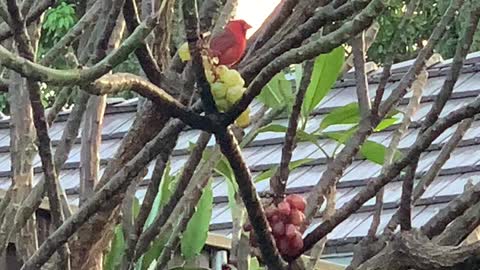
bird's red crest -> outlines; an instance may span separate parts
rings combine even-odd
[[[246,33],[247,30],[253,27],[250,25],[245,21],[241,19],[238,20],[232,20],[227,23],[226,28],[233,30],[241,30],[241,32]]]

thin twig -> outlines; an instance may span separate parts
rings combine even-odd
[[[156,136],[153,140],[146,144],[142,150],[131,160],[124,165],[108,182],[93,195],[91,199],[85,202],[84,206],[64,222],[62,226],[52,233],[49,237],[39,248],[36,252],[23,266],[22,270],[38,269],[38,265],[43,265],[58,248],[63,244],[93,215],[105,206],[108,200],[110,205],[115,198],[117,204],[119,199],[115,197],[116,194],[125,192],[131,180],[135,179],[142,170],[157,156],[159,152],[163,150],[166,142],[172,134],[178,133],[184,128],[184,124],[178,120],[173,120],[170,125],[171,128],[166,128]]]
[[[202,159],[202,154],[206,147],[212,135],[208,133],[201,133],[196,145],[186,164],[188,165],[183,170],[173,193],[161,211],[155,218],[151,225],[141,234],[136,244],[134,260],[135,261],[143,254],[150,243],[160,232],[160,229],[164,226],[180,199],[185,195],[185,191],[197,167]]]
[[[280,165],[273,176],[270,180],[270,186],[274,194],[280,198],[284,194],[289,174],[290,173],[289,166],[296,143],[296,138],[299,119],[305,95],[311,80],[311,75],[313,70],[314,62],[313,60],[308,60],[305,64],[303,72],[304,73],[296,97],[289,120],[287,131],[285,134],[285,140],[282,149],[282,153]]]
[[[78,91],[74,91],[74,87],[65,87],[60,90],[60,91],[56,96],[54,104],[49,108],[46,111],[46,117],[48,125],[51,126],[52,124],[55,120],[59,113],[60,113],[72,94],[73,93]]]
[[[182,4],[182,8],[185,26],[186,36],[190,53],[192,56],[192,68],[197,86],[199,89],[202,102],[204,107],[204,111],[208,114],[213,113],[218,113],[218,111],[210,89],[210,85],[206,78],[200,48],[198,44],[200,37],[197,6],[195,0],[185,0]]]
[[[64,218],[60,201],[58,184],[59,184],[52,153],[52,149],[51,140],[48,133],[48,125],[45,119],[45,112],[43,107],[40,89],[40,85],[36,82],[27,79],[27,86],[33,114],[33,122],[37,133],[39,153],[43,169],[51,213],[54,227],[59,228],[63,222]],[[31,61],[34,61],[35,54],[21,14],[15,0],[7,0],[7,6],[11,17],[12,23],[16,26],[12,28],[19,53]],[[69,254],[69,249],[67,243],[59,250],[60,264],[63,269],[70,269]]]
[[[414,159],[410,166],[407,166],[405,175],[403,179],[401,196],[400,207],[398,211],[398,220],[402,231],[408,231],[412,229],[411,220],[412,195],[415,175],[418,163],[418,159]]]
[[[280,61],[275,59],[283,54],[292,49],[290,56],[297,58],[296,52],[303,51],[303,47],[308,50],[306,47],[312,47],[317,46],[316,52],[301,58],[297,63],[303,62],[329,50],[323,52],[322,48],[328,43],[332,44],[332,49],[345,42],[353,36],[369,27],[372,21],[370,19],[357,17],[359,19],[353,28],[359,28],[362,30],[352,29],[353,25],[349,25],[352,21],[346,23],[337,31],[323,37],[315,42],[311,42],[306,45],[302,46],[302,42],[318,31],[322,27],[332,22],[343,19],[352,15],[356,10],[362,10],[359,15],[367,13],[376,13],[377,8],[381,9],[383,4],[373,1],[370,8],[366,7],[369,1],[363,0],[348,1],[348,3],[337,9],[333,8],[332,4],[323,7],[304,23],[296,28],[293,32],[282,38],[280,42],[276,43],[270,48],[264,48],[260,51],[257,51],[254,58],[250,56],[251,62],[243,64],[243,68],[240,71],[244,79],[249,82],[266,66],[270,66],[269,63]],[[332,36],[337,36],[328,42],[324,42]],[[335,35],[340,33],[344,33],[340,36]],[[331,41],[340,41],[338,43]]]

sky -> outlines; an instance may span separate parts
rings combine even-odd
[[[237,10],[236,19],[243,19],[253,27],[247,33],[247,38],[254,33],[256,29],[258,29],[266,18],[273,10],[280,1],[281,0],[239,0]]]

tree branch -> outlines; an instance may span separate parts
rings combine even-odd
[[[39,153],[43,169],[52,218],[54,227],[56,228],[60,227],[64,219],[58,192],[58,179],[53,158],[51,142],[48,132],[48,125],[45,119],[45,112],[43,107],[39,84],[27,79],[27,86],[33,114],[33,122],[37,132]],[[11,17],[14,36],[19,54],[33,62],[35,57],[35,52],[25,27],[25,23],[19,10],[15,0],[7,0],[7,7]],[[60,266],[64,269],[70,269],[69,260],[69,252],[68,245],[65,244],[59,251],[60,261]]]
[[[198,42],[200,40],[200,36],[198,20],[198,14],[196,2],[195,0],[185,0],[182,5],[182,9],[184,18],[185,28],[188,45],[192,59],[192,70],[194,74],[196,83],[199,89],[202,102],[204,107],[204,111],[208,114],[213,113],[218,113],[214,99],[210,89],[210,85],[206,78],[202,59]]]
[[[270,39],[281,27],[285,21],[285,18],[288,18],[292,13],[294,8],[300,0],[282,0],[272,12],[265,20],[261,26],[250,38],[247,42],[247,49],[244,58],[239,67],[242,68],[243,66],[243,61],[248,62],[250,57]]]
[[[370,8],[365,8],[370,1],[364,0],[356,0],[348,3],[341,7],[336,9],[330,4],[321,8],[308,20],[274,46],[266,51],[257,52],[249,63],[242,64],[243,68],[239,69],[243,78],[248,82],[252,80],[265,67],[270,67],[273,63],[278,61],[280,65],[283,59],[274,60],[283,54],[285,58],[288,50],[291,57],[300,57],[296,54],[304,50],[308,51],[312,49],[315,51],[310,51],[311,55],[299,58],[297,64],[305,60],[313,58],[318,55],[329,51],[341,44],[345,42],[350,38],[349,33],[353,36],[369,27],[372,20],[358,17],[355,19],[359,24],[352,27],[354,25],[345,25],[337,32],[331,33],[323,37],[319,40],[300,47],[303,41],[319,30],[322,27],[332,22],[343,19],[352,15],[355,11],[365,9],[359,14],[366,13],[375,13],[377,8],[381,8],[382,4],[374,1]],[[322,47],[332,45],[331,48],[324,51]],[[351,24],[354,22],[350,21],[345,24]],[[353,29],[354,28],[362,28],[361,30]]]
[[[42,0],[42,1],[38,3],[35,7],[35,9],[28,14],[25,19],[26,25],[27,26],[28,26],[32,23],[38,20],[47,9],[55,5],[57,1],[53,0]],[[13,36],[13,32],[8,27],[6,23],[2,23],[1,25],[0,23],[0,42],[2,42],[9,38]]]
[[[64,222],[62,226],[52,233],[29,260],[23,265],[22,270],[29,270],[37,269],[37,265],[42,265],[46,262],[59,246],[63,244],[91,217],[101,209],[112,204],[112,200],[116,200],[115,203],[119,204],[119,199],[116,194],[125,192],[131,181],[137,177],[143,170],[165,147],[165,142],[169,140],[172,135],[180,132],[185,127],[180,120],[173,120],[170,125],[170,128],[166,128],[161,132],[151,141],[147,143],[144,147],[133,159],[128,162],[101,188],[93,195],[91,199],[85,202],[84,206]]]
[[[479,251],[480,242],[469,245],[452,247],[442,247],[431,241],[418,232],[406,232],[396,235],[389,245],[380,253],[356,269],[360,270],[364,270],[368,269],[373,270],[389,269],[394,270],[408,269],[429,270],[447,270],[474,269],[478,268],[480,258]]]
[[[368,81],[367,76],[365,70],[365,35],[365,30],[357,37],[353,38],[352,45],[354,60],[355,76],[357,84],[356,90],[357,94],[358,101],[360,113],[360,117],[365,118],[369,118],[371,111],[371,107],[369,93]]]
[[[101,95],[117,93],[126,90],[131,89],[141,95],[151,100],[155,103],[164,108],[166,112],[170,112],[172,117],[178,117],[187,124],[194,128],[212,132],[216,128],[216,124],[213,121],[206,117],[201,116],[185,106],[171,96],[162,89],[138,76],[127,73],[116,73],[112,74],[106,75],[94,82],[91,88],[85,89],[90,93],[96,95]]]
[[[472,207],[480,201],[480,183],[478,183],[470,189],[468,189],[462,194],[450,202],[447,206],[443,208],[436,214],[426,223],[421,227],[422,232],[428,237],[431,238],[441,234],[449,224],[461,215],[465,213],[466,210]],[[476,212],[474,216],[478,215]]]
[[[155,218],[151,225],[141,234],[136,245],[133,259],[136,261],[146,250],[150,244],[160,232],[163,226],[164,226],[179,202],[186,193],[187,186],[188,186],[197,167],[202,159],[202,154],[206,147],[211,137],[211,134],[203,132],[197,141],[197,144],[191,154],[186,164],[176,185],[174,193],[172,194],[160,213]]]
[[[296,146],[296,138],[299,119],[305,95],[311,80],[311,75],[313,70],[314,60],[310,60],[305,63],[303,75],[290,116],[287,131],[282,149],[282,153],[280,165],[273,176],[270,180],[270,186],[274,194],[280,197],[284,194],[289,174],[290,173],[289,166],[293,152]]]
[[[247,210],[250,222],[253,226],[256,238],[259,245],[262,257],[268,267],[272,269],[285,269],[285,265],[277,249],[272,235],[269,230],[269,225],[264,213],[263,208],[254,185],[248,168],[244,161],[234,136],[230,129],[225,129],[227,130],[219,131],[215,134],[218,143],[223,154],[228,160],[233,171],[238,185],[240,194]]]
[[[410,164],[412,160],[422,152],[444,131],[448,128],[464,119],[472,117],[480,112],[480,98],[477,98],[466,106],[451,112],[448,116],[439,120],[425,131],[424,136],[418,137],[416,141],[404,157],[390,165],[380,176],[370,182],[347,203],[336,212],[329,221],[323,222],[304,238],[304,251],[309,250],[315,243],[321,239],[349,216],[360,208],[366,201],[372,197],[385,185],[398,175],[403,168]]]
[[[109,72],[113,68],[127,59],[129,54],[137,48],[150,33],[157,24],[157,18],[163,14],[163,10],[159,10],[156,14],[148,18],[137,27],[135,31],[123,42],[119,48],[108,55],[102,60],[91,67],[84,69],[79,69],[61,70],[49,68],[35,63],[24,58],[16,55],[8,50],[4,47],[0,45],[0,60],[3,65],[15,71],[32,80],[40,81],[60,85],[67,85],[72,84],[85,85],[99,78]]]

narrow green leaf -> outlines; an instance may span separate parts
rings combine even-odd
[[[344,48],[340,46],[329,53],[318,56],[315,61],[310,84],[307,89],[304,102],[302,108],[302,115],[305,117],[311,113],[331,89],[337,79],[344,62]]]
[[[287,127],[283,126],[284,125],[274,124],[270,124],[266,126],[260,129],[259,129],[258,133],[268,132],[285,133],[287,131]]]
[[[156,260],[160,255],[164,247],[168,240],[168,237],[162,237],[164,238],[159,238],[153,241],[153,242],[148,251],[143,255],[142,256],[138,264],[138,269],[136,266],[136,269],[147,270],[154,260]]]
[[[196,208],[195,214],[191,218],[183,235],[181,241],[181,250],[183,257],[187,260],[192,258],[198,255],[204,247],[209,229],[209,226],[212,214],[213,204],[213,194],[211,181],[209,181],[208,185],[204,188],[202,196]]]
[[[323,130],[330,126],[334,125],[345,124],[357,124],[360,120],[358,103],[354,102],[341,107],[337,108],[333,110],[324,118],[320,124],[319,129]]]
[[[276,167],[271,168],[266,171],[263,172],[256,177],[255,176],[254,182],[257,183],[267,179],[270,179],[274,174],[277,169],[278,166],[274,166]]]
[[[263,172],[255,178],[254,182],[257,183],[267,179],[270,179],[274,174],[278,167],[279,166],[275,166],[271,168],[270,169]],[[290,171],[292,171],[299,167],[308,163],[312,162],[314,159],[309,158],[305,158],[299,160],[293,161],[289,163],[289,167]]]
[[[175,179],[175,177],[170,175],[170,163],[168,163],[165,170],[163,177],[163,178],[160,184],[159,191],[156,196],[154,200],[152,208],[146,221],[144,227],[144,229],[151,225],[153,221],[158,214],[162,207],[167,201],[170,197],[172,193],[172,191],[170,187],[172,183]]]
[[[379,143],[370,140],[366,140],[360,149],[360,153],[368,160],[381,165],[383,164],[385,159],[385,155],[387,148],[383,145]],[[352,128],[347,132],[341,133],[343,132],[336,132],[326,133],[328,137],[333,139],[342,144],[344,144],[353,134],[356,130],[356,128]],[[396,151],[394,158],[396,160],[401,157],[401,153],[398,151]]]
[[[114,236],[112,240],[110,251],[105,255],[104,262],[104,270],[114,270],[118,269],[117,264],[121,262],[125,247],[125,242],[121,225],[117,225],[115,228],[114,232]]]
[[[400,120],[396,118],[387,118],[385,119],[379,123],[375,129],[375,132],[378,132],[383,130],[395,124]]]

